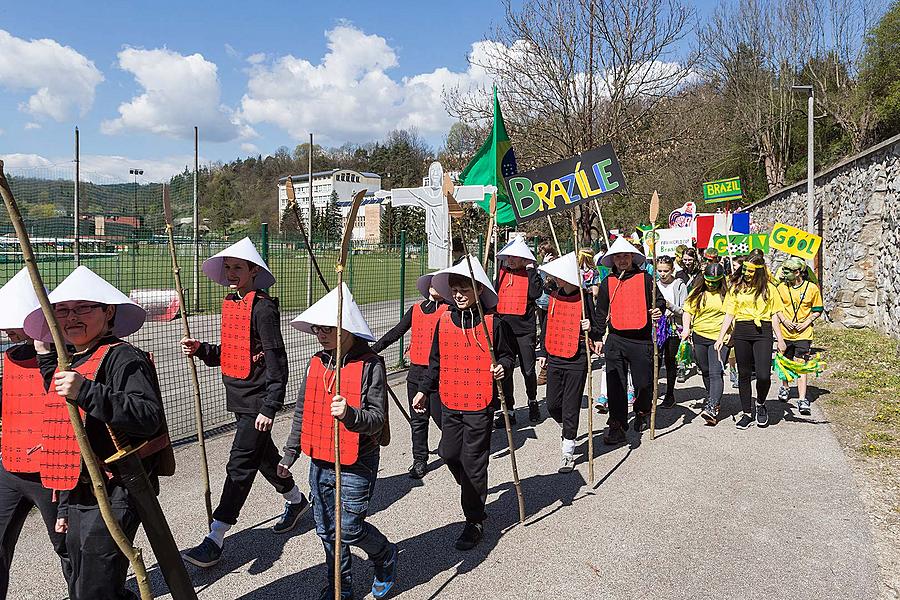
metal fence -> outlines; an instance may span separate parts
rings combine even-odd
[[[80,224],[80,261],[129,296],[145,300],[174,290],[169,252],[163,228],[160,186],[90,185],[91,195],[82,198],[82,212],[106,219],[103,223],[87,219]],[[344,277],[374,334],[379,337],[397,322],[405,309],[418,299],[415,280],[426,271],[427,248],[406,243],[403,235],[397,244],[353,243]],[[279,300],[283,334],[288,353],[290,372],[286,403],[293,404],[309,357],[319,348],[315,338],[292,329],[288,322],[325,292],[315,273],[309,275],[310,263],[301,240],[268,234],[267,225],[249,234],[278,281],[268,292]],[[26,207],[26,223],[33,240],[42,276],[51,290],[75,268],[74,225],[72,214],[48,214],[73,197],[71,180],[45,179],[12,176],[11,185],[20,205]],[[172,439],[182,439],[195,435],[192,392],[187,365],[178,346],[183,333],[179,320],[156,315],[127,340],[153,355],[158,371]],[[195,251],[201,262],[243,236],[220,239],[207,235],[196,244],[180,230],[176,245],[193,337],[218,344],[220,333],[220,307],[227,290],[194,271]],[[200,365],[200,378],[206,429],[213,429],[233,420],[227,411],[219,370]],[[8,220],[0,224],[0,286],[25,266]],[[315,255],[331,288],[336,284],[335,266],[339,249],[333,245],[318,245]],[[383,354],[389,369],[404,367],[399,343]],[[188,190],[172,189],[172,196],[183,213]],[[137,222],[128,218],[135,209],[144,211]]]

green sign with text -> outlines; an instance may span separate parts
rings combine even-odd
[[[741,182],[739,177],[736,177],[728,179],[703,183],[703,187],[704,199],[706,203],[717,203],[741,200],[742,196]]]

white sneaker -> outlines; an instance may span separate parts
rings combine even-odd
[[[573,454],[563,454],[560,466],[557,473],[569,473],[573,471],[575,466],[575,458]]]

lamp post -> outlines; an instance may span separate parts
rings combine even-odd
[[[812,85],[792,85],[792,91],[802,91],[808,93],[807,106],[807,227],[807,231],[811,233],[814,231],[814,208],[815,202],[814,179],[814,90]]]
[[[142,169],[133,169],[135,168],[129,170],[129,174],[133,176],[134,190],[133,202],[135,226],[133,228],[133,241],[131,254],[132,288],[133,290],[136,286],[136,255],[138,246],[137,235],[138,226],[140,222],[138,214],[137,203],[137,195],[138,185],[136,180],[138,176],[142,176],[144,172]]]

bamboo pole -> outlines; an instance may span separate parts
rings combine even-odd
[[[601,226],[603,232],[604,238],[605,249],[608,249],[610,245],[609,235],[600,209],[599,203],[595,197],[593,203],[598,216]]]
[[[67,399],[66,404],[69,416],[81,454],[88,472],[102,518],[111,536],[122,554],[127,557],[134,572],[142,600],[151,600],[153,597],[141,550],[131,544],[113,513],[105,485],[106,479],[93,452],[77,407]],[[24,260],[43,313],[50,329],[57,352],[59,371],[70,371],[71,361],[60,328],[42,280],[24,222],[3,170],[3,161],[0,159],[0,192],[21,246]]]
[[[587,370],[586,384],[588,392],[588,426],[589,430],[588,445],[589,462],[588,460],[589,480],[592,485],[595,479],[594,474],[594,453],[593,440],[594,436],[593,411],[591,406],[592,394],[592,371],[591,348],[589,332],[584,332],[584,338],[586,354]],[[574,211],[570,211],[574,248],[576,259],[576,264],[578,267],[578,259],[579,247],[577,226]],[[583,286],[579,284],[579,297],[581,305],[582,320],[587,319],[583,291]],[[578,272],[580,276],[580,266]]]
[[[650,431],[651,440],[655,440],[655,433],[657,400],[659,381],[658,366],[659,368],[659,350],[657,342],[657,333],[658,321],[651,316],[652,324],[653,366],[653,382]],[[650,202],[651,245],[653,257],[652,296],[650,311],[654,310],[656,305],[657,289],[656,250],[656,241],[655,237],[656,225],[659,209],[659,198],[658,193],[654,191]]]

